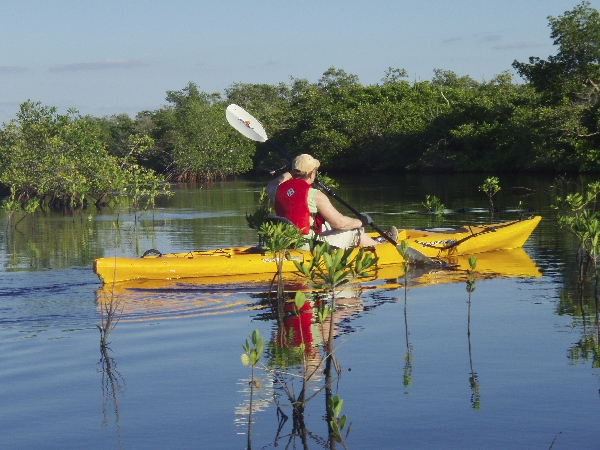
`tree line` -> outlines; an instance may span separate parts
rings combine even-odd
[[[512,72],[507,70],[486,82],[437,68],[430,81],[409,81],[406,69],[389,67],[379,84],[363,86],[357,76],[331,66],[315,84],[297,77],[277,84],[234,83],[221,94],[203,92],[192,82],[179,91],[167,91],[166,105],[155,111],[142,111],[132,118],[125,114],[99,118],[79,115],[75,110],[59,115],[55,108],[28,101],[22,104],[16,118],[0,128],[0,185],[8,195],[5,206],[46,205],[76,209],[91,201],[101,206],[116,194],[150,196],[164,181],[202,181],[220,179],[252,171],[273,171],[285,164],[265,146],[240,136],[225,120],[225,107],[234,102],[261,120],[271,139],[290,154],[310,153],[322,161],[322,168],[328,171],[521,171],[599,172],[600,166],[600,15],[586,0],[557,18],[547,17],[557,53],[545,59],[530,57],[528,62],[513,61],[512,67],[526,82],[516,83]]]

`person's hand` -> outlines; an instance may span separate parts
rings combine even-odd
[[[361,220],[362,224],[363,227],[373,224],[373,220],[371,218],[368,214],[361,214],[359,218]]]

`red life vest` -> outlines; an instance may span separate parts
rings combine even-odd
[[[292,178],[280,184],[278,187],[275,198],[275,211],[277,215],[288,219],[305,235],[309,234],[311,230],[310,221],[311,214],[308,203],[308,194],[311,187],[306,181]],[[313,225],[312,229],[315,234],[320,234],[324,220],[319,213],[312,213],[313,221]]]

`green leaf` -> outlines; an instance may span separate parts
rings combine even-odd
[[[468,261],[470,266],[471,271],[472,270],[475,270],[476,266],[476,256],[472,255],[474,256],[469,257]]]
[[[295,297],[295,305],[298,310],[302,309],[306,301],[306,297],[304,293],[300,291],[297,291]]]

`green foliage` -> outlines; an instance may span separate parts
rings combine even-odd
[[[469,262],[470,269],[467,270],[467,276],[466,289],[469,294],[471,294],[475,289],[475,278],[473,275],[473,273],[476,267],[476,256],[472,255],[474,256],[469,257],[468,263]]]
[[[398,251],[402,258],[402,264],[405,282],[405,296],[406,292],[408,283],[408,272],[410,264],[409,262],[410,258],[409,250],[410,248],[406,241],[402,240],[396,247]]]
[[[252,167],[252,156],[255,150],[254,142],[243,137],[227,123],[225,116],[225,108],[215,97],[200,91],[194,83],[189,83],[182,91],[167,91],[167,99],[171,104],[158,112],[155,116],[160,128],[156,133],[165,149],[170,152],[172,160],[171,177],[181,181],[210,181],[245,172]]]
[[[406,82],[402,79],[408,77],[408,73],[405,69],[389,67],[385,72],[385,77],[381,80],[383,85],[398,84],[396,83]]]
[[[139,157],[154,145],[154,141],[148,135],[129,135],[127,145],[128,152],[123,159],[121,163],[121,168],[125,170],[129,175],[128,182],[122,192],[132,197],[134,210],[149,208],[148,207],[154,208],[155,204],[155,198],[159,195],[172,195],[168,185],[164,181],[163,177],[154,173],[153,170],[147,168],[137,163]],[[147,200],[145,205],[141,205],[141,200],[145,198]]]
[[[263,338],[259,336],[258,330],[254,330],[250,337],[250,342],[247,338],[242,346],[244,352],[241,356],[242,363],[246,366],[254,367],[259,361],[263,351]]]
[[[337,394],[332,397],[327,399],[327,406],[329,414],[332,418],[329,422],[332,437],[337,442],[344,444],[344,442],[350,432],[352,424],[350,423],[344,437],[342,435],[347,419],[345,415],[340,415],[343,401]]]
[[[319,173],[318,176],[318,180],[326,186],[332,189],[336,189],[339,187],[339,183],[337,181],[330,177],[325,173]]]
[[[305,244],[306,240],[298,228],[290,224],[282,223],[264,222],[260,227],[258,232],[262,239],[263,247],[275,256],[288,249],[297,248]]]
[[[600,15],[597,10],[591,7],[589,1],[584,1],[573,9],[556,18],[549,16],[548,21],[552,31],[550,35],[558,49],[557,53],[546,60],[531,56],[528,63],[514,62],[513,66],[523,78],[529,81],[541,97],[541,105],[535,107],[534,113],[545,116],[542,122],[544,129],[540,135],[543,141],[545,157],[555,160],[554,168],[560,169],[590,171],[598,169],[598,151],[600,139],[599,115],[600,97]]]
[[[552,31],[550,36],[558,47],[557,55],[549,56],[547,60],[543,60],[538,57],[529,57],[529,64],[514,61],[513,65],[519,74],[531,82],[538,91],[546,95],[548,99],[554,102],[559,102],[565,97],[575,98],[591,87],[597,93],[597,83],[600,78],[600,16],[597,10],[591,7],[589,1],[584,1],[571,10],[556,18],[548,16],[549,25]]]
[[[328,243],[319,243],[311,242],[311,253],[312,259],[306,262],[293,261],[299,272],[314,283],[317,288],[323,288],[332,291],[350,282],[359,277],[368,276],[368,271],[373,270],[378,258],[366,252],[361,248],[357,250],[355,248],[343,249],[332,249]]]
[[[17,202],[29,213],[41,206],[47,205],[53,209],[65,209],[72,210],[84,208],[90,198],[97,205],[104,204],[113,192],[122,192],[141,175],[135,172],[132,159],[121,160],[107,153],[102,137],[102,129],[93,121],[80,116],[73,109],[64,115],[58,114],[56,108],[47,107],[37,103],[27,102],[22,104],[16,119],[9,122],[0,132],[0,183],[9,187],[11,194],[4,207],[14,208]],[[145,169],[143,183],[159,183],[161,179]]]
[[[130,140],[132,135],[143,136],[152,136],[154,125],[152,118],[152,113],[148,111],[142,111],[133,119],[126,114],[120,114],[99,118],[86,117],[86,119],[101,127],[101,136],[109,155],[114,156],[120,159],[125,157],[131,152]],[[156,144],[156,142],[153,138],[153,144],[137,155],[137,163],[147,168],[159,172],[171,162]]]
[[[14,200],[9,199],[5,199],[0,202],[0,209],[4,211],[10,212],[14,212],[20,210],[22,205],[18,202]]]
[[[260,230],[261,226],[272,213],[272,209],[268,206],[260,205],[254,213],[250,214],[246,214],[246,220],[248,224],[249,228],[256,230]]]
[[[410,266],[410,261],[409,263],[410,257],[409,250],[410,248],[408,244],[405,240],[402,240],[396,247],[398,251],[402,258],[402,263],[401,263],[403,271],[404,281],[404,289],[405,303],[407,299],[408,289],[408,277]]]
[[[554,208],[558,210],[557,220],[560,227],[567,230],[577,237],[581,249],[591,258],[595,261],[599,253],[600,248],[598,246],[600,239],[600,211],[597,211],[596,204],[600,190],[600,182],[593,182],[588,184],[582,192],[569,193],[562,197],[557,197]]]
[[[333,309],[330,307],[328,303],[324,301],[321,301],[317,303],[317,323],[323,324],[326,320],[328,316],[330,316],[332,312],[333,314]]]
[[[311,240],[310,249],[312,260],[300,262],[293,261],[300,274],[312,281],[315,287],[329,291],[335,296],[336,290],[359,277],[367,276],[369,271],[374,269],[378,259],[370,254],[366,254],[362,248],[357,250],[352,248],[346,249],[332,249],[328,243],[318,243]],[[332,307],[325,301],[317,302],[317,323],[323,323],[335,311],[332,299]]]
[[[441,202],[440,199],[435,196],[426,195],[426,199],[423,205],[426,209],[427,212],[432,214],[439,215],[443,214],[445,207]]]
[[[359,85],[359,80],[357,75],[347,73],[342,69],[337,69],[332,66],[324,72],[318,83],[319,87],[325,90],[336,88],[346,89]]]
[[[434,76],[431,81],[432,84],[436,86],[449,88],[468,89],[477,88],[480,84],[468,76],[464,76],[460,77],[453,71],[436,68],[434,71]]]
[[[397,247],[398,250],[403,259],[404,263],[408,264],[410,256],[409,253],[409,246],[405,240],[404,240],[400,242],[400,243]]]
[[[251,214],[246,214],[246,220],[250,228],[255,230],[259,230],[261,226],[272,213],[272,209],[269,203],[268,196],[266,192],[266,188],[262,188],[260,192],[259,201],[259,206],[255,212]]]
[[[480,187],[479,185],[479,190],[483,192],[488,196],[490,204],[490,211],[493,211],[494,207],[492,197],[501,190],[498,177],[493,176],[485,179],[484,183]]]
[[[294,304],[296,313],[297,313],[301,310],[304,305],[306,301],[306,297],[304,293],[300,291],[297,291],[295,295]]]
[[[276,264],[277,288],[277,296],[278,300],[283,301],[284,293],[284,289],[282,275],[282,270],[284,261],[288,256],[288,249],[297,248],[305,244],[306,239],[294,225],[285,223],[275,223],[266,221],[262,223],[258,232],[260,239],[263,248],[270,252],[274,257]]]

